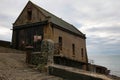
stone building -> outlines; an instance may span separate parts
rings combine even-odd
[[[30,45],[34,47],[34,51],[41,51],[41,42],[48,39],[53,41],[55,46],[54,58],[54,62],[57,64],[65,65],[68,66],[75,67],[86,70],[87,68],[88,59],[87,55],[86,46],[86,36],[76,28],[72,25],[68,23],[60,18],[54,15],[40,7],[30,1],[29,1],[21,13],[18,17],[17,19],[13,24],[13,29],[12,42],[12,46],[17,49],[24,49],[25,46]]]

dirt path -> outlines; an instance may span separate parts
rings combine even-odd
[[[25,54],[8,53],[0,53],[0,80],[62,80],[62,79],[52,76],[46,75],[48,74],[41,73],[30,68],[25,64]]]

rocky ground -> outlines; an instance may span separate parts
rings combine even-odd
[[[8,53],[0,53],[0,80],[63,80],[63,79],[53,76],[51,76],[46,73],[41,73],[38,71],[37,71],[34,69],[28,67],[25,62],[25,54]]]

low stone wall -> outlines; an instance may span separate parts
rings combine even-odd
[[[20,51],[15,49],[3,47],[0,46],[0,53],[25,53],[25,51]]]
[[[30,54],[26,56],[30,56],[29,57],[28,63],[31,64],[36,65],[43,64],[47,64],[47,59],[45,57],[41,56],[41,53],[40,52],[34,53],[36,52],[32,53],[28,53]]]
[[[8,47],[9,48],[10,47],[10,43],[11,42],[7,41],[0,40],[0,46],[4,47]]]
[[[43,40],[41,44],[41,51],[39,52],[35,52],[31,51],[33,50],[32,46],[27,46],[26,49],[26,53],[27,51],[26,56],[26,61],[27,63],[35,65],[44,64],[46,65],[48,63],[52,63],[53,61],[54,45],[54,43],[50,40]]]
[[[49,66],[48,70],[49,68],[49,74],[52,75],[56,76],[61,77],[67,80],[101,80],[103,79],[93,77],[86,75],[76,73],[65,70],[53,67]]]

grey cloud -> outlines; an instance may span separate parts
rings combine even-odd
[[[116,41],[118,39],[114,38],[105,38],[95,37],[93,36],[92,38],[92,36],[88,38],[87,41],[88,50],[89,54],[99,54],[97,53],[102,54],[117,54],[120,52],[120,48],[119,50],[120,47],[120,43],[119,45],[120,40],[118,41]],[[115,41],[117,42],[111,43],[109,42],[113,42],[111,41]]]
[[[120,33],[120,26],[111,26],[109,27],[103,26],[101,27],[94,27],[87,30],[87,31],[92,32],[103,32],[116,33]]]
[[[120,16],[120,14],[119,7],[120,7],[119,3],[120,1],[117,1],[117,2],[113,0],[102,0],[98,1],[94,0],[90,1],[92,0],[86,0],[82,1],[80,0],[78,4],[77,2],[78,5],[74,4],[77,6],[74,6],[76,11],[75,11],[77,15],[76,14],[77,19],[78,17],[80,21],[85,20],[97,22],[101,23],[103,22],[107,22],[112,23],[110,22],[115,21],[120,20],[118,17]]]
[[[0,40],[11,41],[11,34],[5,35],[1,35],[0,33]]]

